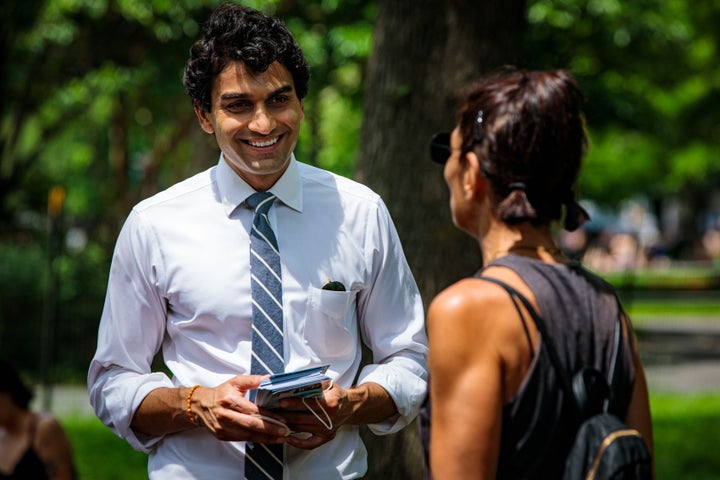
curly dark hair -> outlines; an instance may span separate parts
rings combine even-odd
[[[204,36],[193,44],[183,78],[183,83],[195,106],[208,113],[211,109],[211,93],[214,80],[230,61],[239,61],[255,72],[264,72],[276,60],[289,71],[293,79],[297,96],[300,100],[308,93],[309,67],[299,46],[293,39],[292,34],[281,21],[248,7],[228,3],[220,6],[212,13],[203,28]]]
[[[463,151],[474,150],[479,156],[482,174],[490,181],[497,217],[510,224],[530,221],[537,225],[561,219],[565,205],[564,225],[567,230],[575,230],[589,217],[576,200],[576,184],[587,142],[581,108],[584,98],[574,79],[564,70],[529,71],[505,67],[490,74],[469,90],[459,108],[459,121]],[[478,131],[478,112],[482,112],[482,131]]]
[[[0,359],[0,393],[7,393],[15,405],[23,410],[27,410],[34,395],[32,391],[22,380],[18,372],[12,364],[5,360]]]

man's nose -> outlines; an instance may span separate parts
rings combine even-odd
[[[275,125],[275,121],[272,115],[263,107],[257,107],[254,112],[249,127],[253,131],[262,134],[269,134],[273,129]]]

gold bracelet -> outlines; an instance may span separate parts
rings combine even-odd
[[[187,406],[187,416],[190,422],[194,424],[197,424],[196,419],[197,421],[197,419],[191,410],[191,399],[196,389],[200,387],[200,385],[194,385],[189,391],[186,398]]]

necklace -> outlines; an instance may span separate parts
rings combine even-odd
[[[507,250],[507,254],[508,253],[518,250],[530,251],[539,252],[545,252],[551,255],[558,255],[562,252],[560,249],[554,246],[549,248],[545,246],[541,245],[524,245],[520,244],[518,245],[514,245]]]
[[[518,251],[524,251],[533,252],[539,256],[541,252],[543,252],[553,257],[556,257],[562,254],[561,250],[554,246],[548,248],[548,247],[541,245],[530,245],[519,244],[511,246],[509,249],[494,252],[489,258],[491,259],[490,261],[502,256]]]

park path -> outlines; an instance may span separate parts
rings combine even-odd
[[[641,357],[644,363],[651,392],[684,392],[689,393],[720,392],[720,317],[713,316],[701,318],[660,319],[643,322],[636,327]]]

